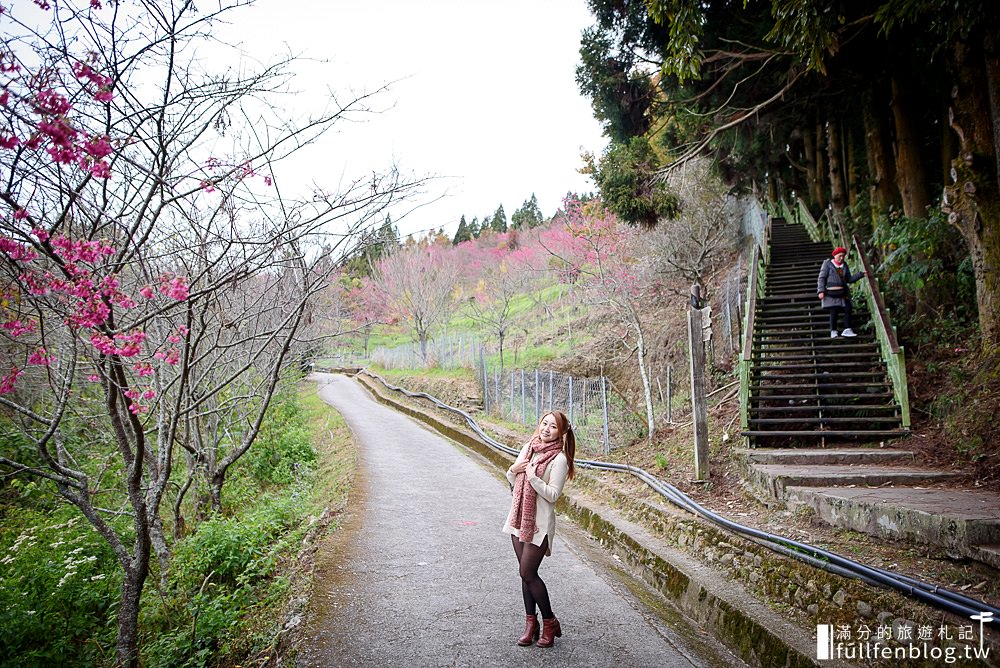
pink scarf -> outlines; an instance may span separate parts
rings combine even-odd
[[[531,542],[536,530],[536,515],[537,493],[531,484],[527,482],[527,475],[525,471],[517,475],[513,491],[513,500],[508,522],[510,526],[520,531],[519,538],[522,542]],[[538,477],[542,477],[548,463],[562,451],[562,443],[561,439],[547,445],[536,435],[529,444],[527,458],[530,462],[532,455],[538,453],[542,455],[535,464],[535,473]]]

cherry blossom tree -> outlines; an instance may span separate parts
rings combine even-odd
[[[344,118],[368,110],[369,93],[356,96],[317,116],[293,120],[280,112],[280,99],[290,96],[288,60],[253,72],[210,74],[191,46],[209,36],[215,20],[242,2],[195,8],[191,1],[170,5],[144,0],[129,6],[36,1],[35,13],[0,12],[0,171],[0,417],[33,444],[33,452],[0,452],[0,471],[47,480],[64,499],[75,505],[112,548],[124,575],[118,610],[117,664],[139,665],[139,605],[154,553],[164,578],[171,553],[163,522],[172,482],[182,490],[173,498],[175,531],[180,530],[184,493],[193,486],[204,490],[218,508],[227,472],[251,448],[289,361],[305,346],[317,294],[326,286],[333,265],[314,249],[349,247],[352,236],[384,218],[386,209],[419,190],[421,181],[406,180],[395,170],[340,185],[336,192],[314,191],[300,201],[284,194],[274,173],[281,161]]]
[[[655,428],[652,393],[647,363],[646,331],[640,304],[651,297],[656,285],[654,278],[639,260],[643,257],[644,238],[636,228],[623,224],[597,200],[585,202],[569,199],[564,202],[565,228],[568,238],[556,237],[562,244],[562,252],[546,246],[565,265],[560,271],[572,273],[585,291],[587,301],[593,305],[604,307],[617,316],[620,324],[617,332],[624,346],[635,356],[642,385],[646,411],[647,437],[651,442]]]
[[[453,295],[462,269],[449,258],[450,242],[442,244],[419,243],[404,247],[381,259],[376,266],[373,276],[373,284],[384,296],[386,305],[394,314],[407,323],[420,347],[422,358],[427,361],[427,344],[433,329],[441,323],[448,314],[453,301]]]

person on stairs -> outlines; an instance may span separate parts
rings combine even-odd
[[[551,556],[552,543],[555,533],[555,505],[566,481],[574,476],[575,435],[567,417],[558,410],[543,415],[530,441],[524,445],[515,461],[507,471],[506,476],[512,487],[512,504],[503,531],[511,535],[513,548],[519,564],[522,597],[526,614],[525,630],[516,644],[529,647],[537,638],[537,647],[553,647],[555,637],[562,637],[561,627],[552,610],[546,586],[537,573],[544,556]],[[542,625],[540,630],[536,609],[542,613]]]
[[[817,284],[818,297],[822,303],[822,307],[829,310],[831,338],[857,336],[852,329],[852,309],[849,285],[859,280],[865,276],[865,272],[852,274],[845,260],[846,252],[845,247],[838,247],[833,250],[831,259],[824,260],[819,272]],[[844,312],[844,328],[838,335],[837,324],[840,311]]]

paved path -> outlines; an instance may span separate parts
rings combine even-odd
[[[418,423],[376,402],[353,380],[343,376],[315,373],[321,397],[343,414],[361,447],[361,484],[344,527],[317,559],[317,585],[303,648],[297,666],[616,666],[697,667],[741,664],[679,618],[669,623],[645,609],[611,571],[614,563],[564,517],[552,553],[540,568],[565,635],[550,649],[515,646],[524,620],[517,569],[509,537],[500,532],[511,499],[507,485],[459,447]]]

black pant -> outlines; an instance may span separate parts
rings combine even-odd
[[[844,311],[844,321],[845,329],[851,329],[852,327],[851,321],[852,309],[851,300],[848,298],[844,300],[844,306],[834,306],[828,307],[830,314],[830,331],[838,331],[837,325],[838,317],[840,311]]]

